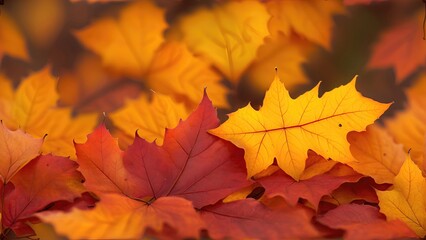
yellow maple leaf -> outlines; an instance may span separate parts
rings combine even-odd
[[[347,164],[355,170],[367,176],[371,176],[378,184],[386,183],[393,183],[394,179],[403,163],[405,158],[406,153],[403,149],[402,145],[395,143],[391,136],[383,129],[375,125],[367,126],[366,132],[352,132],[348,134],[347,139],[351,145],[350,148],[352,154],[356,160]]]
[[[124,107],[111,114],[111,118],[115,126],[116,126],[124,133],[128,140],[127,143],[131,143],[131,141],[134,137],[136,130],[138,131],[138,135],[144,139],[150,142],[155,140],[158,145],[162,145],[164,137],[165,128],[172,128],[176,127],[180,119],[185,119],[189,113],[183,104],[175,102],[171,97],[157,93],[154,93],[150,102],[145,95],[141,95],[138,99],[128,101]]]
[[[232,82],[237,83],[241,75],[252,61],[255,59],[258,47],[263,43],[263,39],[269,34],[267,27],[267,23],[270,17],[264,5],[258,1],[248,0],[246,1],[232,1],[222,4],[215,5],[213,8],[201,8],[189,15],[185,16],[176,23],[175,33],[188,45],[189,49],[197,55],[201,55],[221,71]]]
[[[222,107],[228,107],[226,96],[228,90],[221,82],[221,76],[210,67],[209,64],[194,56],[187,48],[185,44],[174,41],[169,41],[162,45],[155,55],[149,68],[146,78],[149,86],[155,91],[172,96],[176,99],[185,103],[191,109],[195,108],[201,100],[203,95],[203,89],[206,88],[215,106]]]
[[[267,7],[272,16],[271,20],[269,23],[269,28],[272,34],[276,34],[278,32],[282,32],[288,35],[293,31],[300,35],[305,37],[309,40],[322,46],[328,49],[330,48],[333,23],[333,16],[336,14],[340,14],[344,13],[344,8],[341,2],[333,0],[331,1],[315,0],[305,1],[283,0],[271,0],[267,2]]]
[[[75,33],[78,39],[88,48],[101,56],[105,66],[122,74],[139,78],[145,73],[157,49],[162,43],[164,39],[162,32],[166,29],[167,24],[164,18],[164,11],[155,5],[150,1],[137,1],[129,5],[122,10],[118,19],[110,17],[101,19],[93,23],[87,27]]]
[[[26,60],[28,59],[28,55],[24,39],[17,26],[14,22],[8,15],[6,12],[2,11],[0,25],[0,61],[4,54],[10,55],[10,56]]]
[[[380,191],[376,190],[379,200],[380,211],[386,215],[388,221],[398,219],[404,222],[420,237],[424,237],[426,233],[426,180],[422,175],[421,171],[415,163],[411,159],[409,155],[406,159],[394,181],[393,189],[388,191]]]
[[[304,169],[308,150],[311,149],[320,155],[343,163],[351,161],[352,158],[346,138],[347,133],[351,131],[362,131],[368,125],[374,122],[391,104],[382,104],[362,96],[355,88],[355,79],[348,84],[337,88],[324,94],[321,98],[318,98],[319,84],[311,90],[295,99],[291,98],[288,92],[277,76],[266,93],[263,105],[258,112],[249,105],[229,115],[229,119],[219,127],[210,131],[215,135],[232,142],[237,146],[245,150],[245,158],[249,178],[267,168],[276,159],[280,168],[298,181]]]
[[[16,129],[20,128],[26,132],[37,137],[43,137],[46,135],[42,148],[42,152],[47,153],[53,153],[62,156],[75,156],[75,151],[73,145],[73,140],[83,138],[92,130],[96,123],[97,117],[95,114],[87,115],[82,115],[71,119],[71,110],[67,108],[59,108],[56,106],[58,98],[56,91],[56,80],[49,73],[50,69],[46,68],[31,75],[22,81],[18,88],[11,99],[10,92],[14,92],[10,85],[8,90],[2,89],[0,92],[0,109],[4,109],[0,113],[0,117],[8,128]],[[8,94],[3,95],[4,91]]]

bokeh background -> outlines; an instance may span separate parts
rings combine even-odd
[[[16,30],[22,35],[28,55],[26,59],[17,58],[6,53],[1,60],[0,72],[6,75],[17,86],[22,79],[31,73],[49,65],[53,73],[58,79],[58,84],[61,97],[60,104],[72,106],[75,113],[97,111],[111,112],[123,105],[124,99],[137,97],[140,93],[149,91],[151,87],[139,79],[135,79],[111,73],[103,64],[100,56],[84,46],[75,35],[76,32],[103,18],[118,18],[121,10],[133,1],[81,1],[47,0],[36,1],[28,0],[5,0],[5,4],[0,7],[1,11],[0,21],[7,14],[16,25]],[[365,95],[383,102],[395,102],[389,114],[404,105],[405,99],[404,90],[414,82],[420,68],[401,81],[397,80],[394,68],[372,68],[367,67],[376,45],[385,31],[411,18],[419,12],[423,15],[424,3],[420,0],[365,1],[360,4],[331,0],[324,2],[338,2],[341,6],[341,10],[326,13],[332,15],[331,36],[329,48],[308,40],[306,48],[310,48],[308,53],[299,55],[303,60],[298,62],[305,79],[298,84],[291,84],[290,93],[296,97],[322,80],[321,89],[325,91],[350,81],[355,75],[359,75],[357,87]],[[247,69],[237,81],[231,81],[212,64],[212,69],[218,72],[224,85],[230,90],[227,96],[229,103],[228,112],[251,102],[255,106],[261,104],[266,87],[259,87],[250,81],[251,69],[255,68],[257,64],[248,64]],[[201,0],[158,0],[154,3],[164,10],[168,26],[164,32],[174,30],[176,21],[204,8],[213,8],[218,5],[226,4],[226,1]],[[275,59],[277,66],[293,64],[291,57],[282,56]],[[264,85],[270,82],[274,72],[273,68],[264,73]],[[293,31],[285,34],[304,39],[304,35]],[[96,83],[97,89],[81,81]],[[419,17],[418,26],[420,34],[422,31],[422,23]],[[294,43],[282,46],[290,51]],[[280,79],[285,83],[295,79]],[[309,13],[295,12],[295,16]],[[317,24],[323,24],[319,18]],[[147,31],[143,30],[134,29],[134,31]],[[76,81],[74,85],[69,81]],[[199,31],[194,27],[193,31]]]

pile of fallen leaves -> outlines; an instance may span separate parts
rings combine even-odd
[[[369,239],[422,238],[426,235],[426,164],[424,160],[426,125],[426,75],[424,71],[426,51],[421,25],[423,14],[416,5],[370,0],[320,0],[304,1],[282,0],[174,1],[63,1],[49,0],[28,2],[29,6],[14,5],[6,0],[0,16],[0,173],[1,239],[24,237],[47,239],[138,239],[142,238],[167,239],[293,239],[322,238]],[[327,91],[321,91],[321,83],[295,97],[289,93],[310,81],[303,65],[320,52],[332,51],[332,37],[336,16],[347,14],[348,9],[359,4],[364,7],[404,6],[413,14],[390,26],[377,37],[365,68],[390,68],[396,74],[394,83],[405,89],[406,105],[392,115],[383,115],[391,105],[363,95],[357,88],[360,77]],[[36,67],[41,58],[37,53],[57,44],[64,33],[81,48],[71,67],[47,56],[46,64]],[[101,6],[96,18],[71,31],[66,31],[65,9],[89,9],[96,5]],[[238,96],[247,88],[263,95],[263,103],[258,107]],[[31,7],[31,19],[18,17]],[[20,67],[29,73],[21,77]],[[55,14],[44,14],[53,9]]]

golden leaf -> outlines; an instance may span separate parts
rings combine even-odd
[[[210,130],[213,134],[229,141],[245,150],[245,158],[249,178],[267,168],[276,158],[280,168],[298,181],[304,169],[308,150],[311,149],[320,155],[343,163],[351,161],[352,158],[346,138],[347,133],[351,131],[362,131],[368,125],[374,122],[391,104],[383,104],[364,97],[355,90],[355,79],[348,84],[335,89],[318,98],[319,85],[297,98],[293,100],[284,86],[277,76],[266,93],[263,106],[258,112],[249,105],[229,115],[229,119],[216,129]]]

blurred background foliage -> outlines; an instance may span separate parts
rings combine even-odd
[[[204,34],[198,27],[203,27],[196,15],[206,9],[210,12],[238,1],[190,0],[155,0],[154,4],[164,13],[165,26],[161,30],[161,37],[171,42],[175,39],[188,45],[193,55],[206,63],[215,76],[226,89],[226,102],[213,102],[222,109],[221,114],[238,108],[250,102],[254,106],[260,105],[265,92],[274,75],[274,66],[278,66],[278,73],[294,97],[311,88],[321,80],[321,90],[326,91],[350,81],[355,75],[359,75],[356,87],[365,95],[381,102],[395,102],[388,114],[392,114],[395,109],[401,109],[405,103],[404,90],[414,83],[424,68],[424,63],[402,79],[398,79],[395,69],[391,67],[381,68],[367,67],[382,35],[387,31],[417,15],[422,15],[417,20],[418,29],[421,33],[424,4],[421,0],[360,1],[319,0],[315,1],[257,1],[268,10],[268,31],[262,43],[242,51],[253,51],[255,57],[242,66],[240,71],[232,76],[204,50],[186,36],[197,33]],[[22,35],[26,53],[18,54],[9,54],[5,51],[0,63],[0,72],[13,81],[13,86],[18,86],[20,81],[31,73],[48,66],[57,79],[61,105],[72,107],[74,113],[91,112],[111,112],[123,106],[125,99],[135,98],[141,94],[148,94],[159,84],[163,86],[170,83],[166,81],[151,84],[150,74],[128,74],[108,65],[102,55],[102,49],[97,50],[80,34],[98,21],[106,18],[119,19],[125,8],[134,3],[130,1],[107,1],[21,0],[17,1],[5,0],[5,4],[1,7],[0,23],[7,16],[16,26],[15,31]],[[304,24],[303,14],[310,18],[320,28],[327,24],[327,18],[331,18],[329,42],[310,38],[310,29],[297,29],[297,23]],[[282,16],[291,10],[291,6],[278,6],[284,2],[301,2],[307,6],[294,6],[293,16],[285,16],[290,25],[289,29],[279,26],[277,31],[271,24],[274,20],[269,17],[279,10]],[[148,30],[122,23],[129,27],[130,34]],[[156,18],[146,13],[141,17],[155,25]],[[245,6],[238,11],[229,13],[240,15],[248,11]],[[105,35],[95,34],[95,41],[106,39]],[[320,6],[323,4],[334,5],[334,9]],[[152,48],[153,54],[160,51],[157,47]],[[256,17],[260,14],[258,9],[254,9]],[[320,16],[317,12],[324,11],[326,15]],[[207,33],[199,37],[211,38]],[[177,80],[164,75],[171,82]],[[103,27],[103,31],[109,31],[108,27]],[[116,60],[120,63],[120,56],[116,56]],[[196,75],[202,80],[206,76]],[[159,91],[168,94],[167,89]],[[174,96],[183,95],[184,91]],[[311,12],[310,7],[317,10]],[[164,71],[169,71],[166,66]]]

